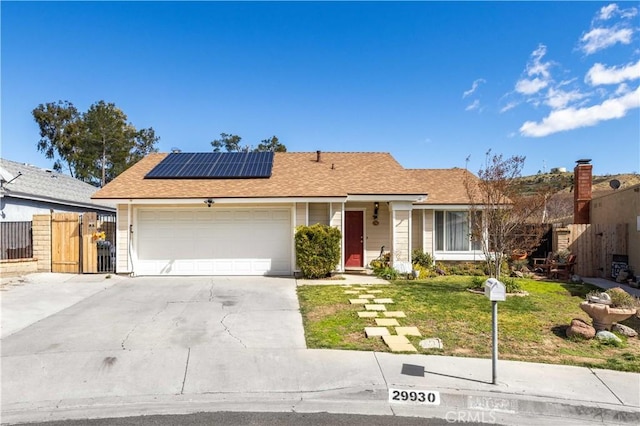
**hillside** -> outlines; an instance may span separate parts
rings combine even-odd
[[[551,187],[554,191],[562,193],[571,193],[573,185],[573,172],[566,172],[562,173],[553,173],[539,174],[528,176],[523,176],[520,179],[524,193],[535,192],[546,187]],[[621,183],[620,190],[640,183],[640,174],[620,174],[614,175],[593,176],[592,183],[593,181],[592,190],[595,196],[614,190],[609,186],[612,180],[616,179]]]
[[[565,172],[563,173],[554,173],[538,174],[530,176],[524,176],[519,179],[524,193],[534,193],[548,188],[552,190],[553,194],[548,201],[547,206],[547,222],[551,223],[555,222],[570,223],[573,218],[573,172]],[[621,184],[618,190],[626,188],[640,183],[640,174],[619,174],[617,175],[611,175],[593,176],[592,181],[592,193],[594,197],[600,196],[613,191],[610,185],[611,180],[617,179]]]

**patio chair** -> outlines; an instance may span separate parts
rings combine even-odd
[[[533,267],[535,272],[539,272],[543,273],[548,277],[550,272],[551,267],[555,264],[554,261],[554,252],[549,252],[546,258],[533,258]]]
[[[576,263],[576,254],[570,254],[565,263],[556,263],[551,267],[550,272],[551,277],[559,279],[561,278],[567,280],[573,275],[574,268]]]

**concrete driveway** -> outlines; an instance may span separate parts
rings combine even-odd
[[[85,296],[68,295],[74,303],[69,306],[59,302],[59,312],[51,305],[40,311],[33,305],[56,290],[55,286],[27,282],[17,288],[3,288],[3,317],[20,315],[20,303],[31,324],[14,326],[17,330],[2,339],[2,405],[38,400],[52,400],[63,394],[68,398],[113,395],[123,395],[124,386],[131,393],[155,394],[159,392],[178,394],[182,392],[189,359],[196,352],[205,357],[218,357],[238,349],[305,349],[305,343],[303,327],[293,279],[262,277],[151,277],[126,278],[116,277],[96,283],[99,278],[88,276],[83,286],[81,275],[60,284],[58,290],[74,288]]]

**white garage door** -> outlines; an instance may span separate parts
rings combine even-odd
[[[291,275],[291,249],[292,243],[291,210],[286,208],[244,209],[229,209],[213,207],[193,209],[139,209],[137,215],[137,260],[134,264],[135,273],[143,275]]]

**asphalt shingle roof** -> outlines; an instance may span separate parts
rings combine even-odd
[[[6,181],[5,170],[10,175],[14,177],[21,173],[21,176],[9,183],[3,182],[0,194],[5,197],[12,197],[45,201],[61,204],[88,207],[97,207],[103,209],[111,210],[116,207],[110,202],[97,202],[90,197],[99,189],[70,176],[31,165],[4,159],[0,159],[0,167],[4,170],[2,179]]]
[[[315,152],[290,153],[275,153],[271,178],[243,179],[145,179],[145,175],[166,157],[168,153],[152,153],[127,170],[95,194],[93,199],[145,199],[218,198],[299,197],[341,197],[358,194],[383,195],[414,195],[439,194],[437,203],[466,203],[466,193],[460,180],[462,176],[460,169],[424,170],[406,170],[389,153],[369,152],[322,152],[320,163]],[[425,203],[434,203],[429,197]]]

